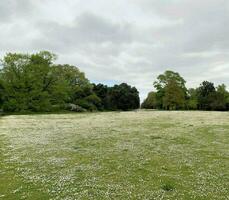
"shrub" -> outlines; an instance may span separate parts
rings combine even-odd
[[[67,104],[65,109],[70,111],[79,112],[86,112],[87,110],[78,105],[72,104]]]

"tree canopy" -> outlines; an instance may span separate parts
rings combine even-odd
[[[222,111],[229,110],[229,93],[226,89],[226,86],[223,84],[216,86],[215,88],[214,83],[207,81],[203,81],[198,88],[193,88],[187,89],[185,85],[186,82],[183,77],[181,77],[179,73],[171,71],[165,71],[165,73],[159,75],[154,83],[155,91],[150,92],[147,97],[143,102],[141,106],[143,108],[149,109],[153,108],[155,109],[178,110],[186,110],[184,109],[193,110],[197,109],[202,110],[217,110]]]
[[[139,91],[136,88],[126,83],[122,83],[118,85],[110,86],[102,84],[92,84],[86,77],[84,73],[75,66],[67,64],[56,64],[57,55],[47,51],[43,51],[32,54],[9,53],[1,60],[0,79],[0,109],[6,112],[50,112],[54,111],[65,110],[81,112],[85,111],[122,110],[129,110],[138,109],[140,105]],[[217,110],[222,111],[229,110],[229,94],[224,83],[215,87],[214,83],[207,81],[203,81],[199,87],[187,89],[185,80],[179,73],[168,70],[158,76],[156,81],[153,84],[156,91],[151,91],[141,105],[142,108],[151,109],[180,110],[197,110]]]
[[[148,109],[156,109],[157,107],[157,101],[156,92],[150,91],[152,92],[149,92],[147,97],[143,102],[141,106],[141,108]]]
[[[119,85],[114,85],[113,87],[109,87],[101,84],[95,85],[94,86],[94,91],[99,98],[100,96],[100,98],[102,102],[102,109],[109,110],[131,110],[139,108],[140,102],[139,93],[137,89],[125,83],[123,83]]]
[[[76,66],[66,64],[62,65],[54,63],[57,57],[56,55],[46,51],[33,54],[8,53],[1,62],[2,68],[0,72],[0,107],[6,112],[44,112],[68,109],[74,111],[81,111],[108,110],[112,108],[112,110],[124,110],[135,109],[139,107],[139,96],[137,89],[124,83],[110,88],[104,86],[105,92],[100,91],[99,86],[94,85],[86,78],[84,73],[79,70]]]
[[[174,109],[179,109],[184,108],[186,95],[187,90],[185,86],[185,80],[181,77],[179,73],[171,71],[165,71],[165,73],[161,74],[157,77],[157,81],[154,82],[154,86],[157,91],[156,92],[156,99],[157,105],[156,107],[160,109],[165,109],[169,110]]]

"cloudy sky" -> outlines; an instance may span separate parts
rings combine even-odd
[[[57,63],[69,63],[79,67],[91,81],[110,84],[126,82],[137,87],[143,100],[149,91],[153,89],[153,82],[158,75],[168,69],[179,72],[186,80],[188,87],[197,87],[202,80],[208,80],[218,84],[224,82],[229,88],[229,0],[223,0],[99,0],[0,0],[0,57],[4,56],[8,52],[23,52],[28,53],[43,50],[50,50],[58,55]]]

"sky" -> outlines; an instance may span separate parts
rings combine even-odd
[[[0,55],[1,59],[7,52],[33,53],[43,50],[48,50],[58,55],[57,63],[68,63],[76,66],[85,73],[87,78],[93,82],[111,85],[125,82],[134,86],[139,90],[142,101],[149,91],[153,90],[153,83],[158,75],[167,70],[172,70],[181,74],[187,82],[186,87],[197,87],[204,80],[213,81],[215,85],[225,83],[229,90],[229,0],[223,0],[99,0],[0,0]]]

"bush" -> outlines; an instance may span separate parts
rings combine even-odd
[[[83,108],[89,111],[96,111],[97,110],[96,106],[84,99],[80,99],[76,101],[75,104],[78,105]]]
[[[72,104],[67,104],[65,109],[70,111],[79,112],[86,112],[87,110],[78,105]]]
[[[18,111],[18,107],[17,102],[15,99],[11,99],[9,100],[5,102],[4,102],[3,106],[3,110],[7,112],[17,112]]]

